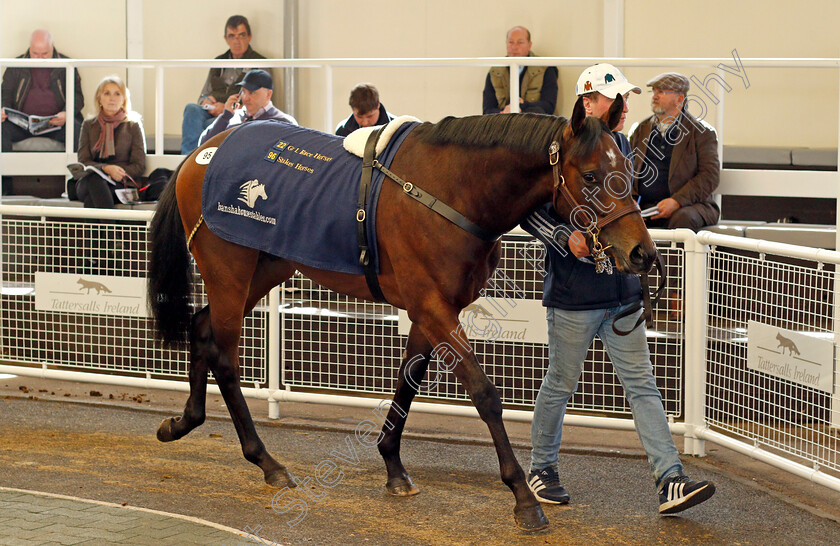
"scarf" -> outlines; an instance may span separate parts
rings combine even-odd
[[[101,130],[99,137],[92,149],[94,152],[98,152],[98,156],[101,160],[115,155],[114,129],[126,118],[126,112],[121,108],[114,116],[108,116],[104,111],[100,111],[97,119]]]

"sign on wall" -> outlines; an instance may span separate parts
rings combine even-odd
[[[35,309],[43,311],[93,314],[142,317],[147,317],[146,278],[141,278],[35,272]]]
[[[540,300],[532,300],[482,297],[466,307],[459,315],[459,321],[469,339],[489,341],[511,341],[544,344],[548,343],[545,309]],[[411,323],[405,310],[399,310],[398,332],[402,335],[408,335]]]
[[[830,339],[824,339],[764,324],[754,321],[748,321],[748,338],[747,367],[789,381],[829,393],[833,393],[834,363],[834,342]]]

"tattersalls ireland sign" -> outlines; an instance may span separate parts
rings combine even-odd
[[[461,327],[468,338],[494,342],[499,341],[511,341],[544,344],[548,342],[544,308],[540,300],[513,299],[481,297],[464,309],[458,317]],[[410,329],[411,323],[406,312],[399,309],[398,331],[402,335],[407,335]]]
[[[760,323],[755,321],[749,321],[748,334],[747,367],[789,381],[829,393],[833,393],[834,363],[834,344],[832,339],[825,339]]]
[[[142,278],[35,272],[35,310],[58,312],[144,317],[148,317],[146,301],[146,279]]]

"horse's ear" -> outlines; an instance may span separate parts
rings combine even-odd
[[[611,131],[614,131],[620,122],[620,119],[624,109],[624,99],[621,94],[617,94],[615,100],[606,114],[605,113],[604,119]]]
[[[579,95],[574,107],[570,125],[573,135],[577,135],[582,127],[586,117],[586,112],[583,103],[583,97]]]

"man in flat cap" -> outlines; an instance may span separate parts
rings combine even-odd
[[[275,107],[270,101],[273,91],[273,80],[266,70],[256,69],[247,72],[242,80],[235,85],[242,87],[239,93],[231,95],[225,102],[223,111],[201,135],[199,139],[199,146],[214,136],[227,129],[249,121],[273,119],[292,124],[298,125],[297,121],[290,115],[283,112]]]
[[[646,219],[648,227],[667,228],[687,228],[697,232],[705,226],[717,224],[721,211],[711,196],[719,184],[720,166],[718,157],[716,132],[712,126],[693,117],[686,109],[685,101],[689,88],[689,80],[681,74],[669,72],[658,75],[646,83],[653,93],[651,102],[653,115],[632,127],[630,133],[630,142],[634,152],[634,194],[639,196],[642,210],[655,206],[658,212]]]

